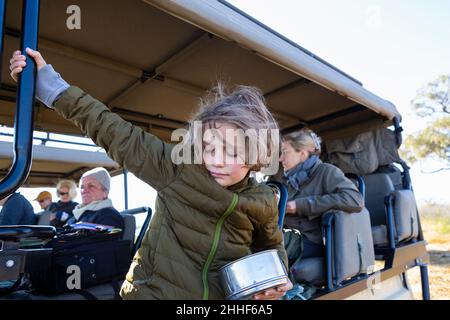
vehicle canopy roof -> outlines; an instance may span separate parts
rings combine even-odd
[[[356,80],[223,1],[179,0],[175,1],[147,0],[107,1],[78,0],[74,1],[45,1],[41,2],[39,48],[47,61],[55,67],[69,83],[80,87],[109,106],[116,113],[168,141],[173,129],[183,127],[198,104],[198,98],[219,79],[231,84],[257,85],[263,92],[269,105],[284,130],[294,130],[306,125],[325,137],[339,134],[348,135],[382,125],[388,125],[393,118],[400,116],[394,105],[368,91]],[[6,32],[0,93],[0,123],[12,126],[15,106],[15,84],[9,77],[8,61],[12,52],[19,47],[22,1],[13,1],[8,3],[5,25]],[[70,134],[80,134],[79,129],[40,104],[35,113],[35,129]],[[70,15],[66,13],[68,5],[77,4],[81,10],[81,29],[70,30],[66,23]]]
[[[67,148],[44,146],[46,145],[33,145],[33,161],[31,170],[26,181],[21,187],[52,187],[56,186],[57,182],[62,179],[71,179],[78,183],[80,178],[83,173],[93,168],[101,166],[107,169],[112,176],[122,173],[119,165],[108,157],[105,152],[81,150]],[[0,177],[5,176],[10,168],[13,155],[13,146],[12,142],[0,141]]]

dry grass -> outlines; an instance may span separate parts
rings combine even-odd
[[[430,204],[420,208],[422,227],[424,234],[424,238],[428,241],[427,249],[430,255],[430,263],[428,268],[431,298],[438,300],[446,300],[450,299],[450,207],[434,204]],[[414,268],[407,273],[415,298],[420,299],[422,294],[419,268]]]

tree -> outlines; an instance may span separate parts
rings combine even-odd
[[[412,102],[413,107],[416,112],[418,116],[424,117],[436,115],[450,115],[450,102],[449,98],[450,92],[450,74],[448,75],[441,75],[435,80],[429,83],[425,86],[418,90],[416,98]]]
[[[436,171],[438,171],[450,169],[450,103],[449,99],[450,93],[450,75],[441,75],[435,80],[429,83],[418,91],[416,98],[412,102],[412,106],[417,115],[429,121],[427,127],[420,132],[407,135],[405,139],[404,147],[401,151],[402,157],[412,163],[422,160],[432,158],[443,161],[445,167]]]

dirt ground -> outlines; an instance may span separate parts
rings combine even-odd
[[[428,241],[427,249],[430,255],[430,263],[428,268],[431,299],[436,300],[450,300],[450,234],[442,232],[432,221],[426,221],[421,221],[424,234],[424,238]],[[412,286],[414,295],[416,299],[422,299],[422,294],[420,276],[420,269],[417,267],[407,272],[409,281]]]

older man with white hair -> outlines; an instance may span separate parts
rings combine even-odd
[[[124,229],[124,222],[123,218],[117,210],[113,206],[111,199],[108,198],[110,187],[110,175],[106,169],[99,167],[86,172],[82,176],[80,180],[80,184],[82,203],[76,206],[73,212],[74,216],[68,223],[72,223],[80,221],[110,226],[122,229]]]

